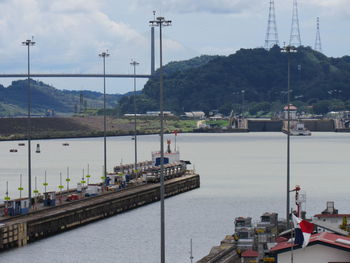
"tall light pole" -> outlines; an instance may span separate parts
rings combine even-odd
[[[102,53],[98,55],[103,58],[103,86],[104,100],[103,104],[104,114],[104,170],[103,176],[105,181],[107,174],[107,161],[106,142],[106,82],[105,63],[105,58],[109,56],[108,49],[106,52],[102,52]]]
[[[138,62],[134,61],[133,60],[130,64],[133,66],[134,80],[133,78],[134,88],[134,109],[134,146],[135,152],[134,162],[134,166],[135,176],[137,172],[137,127],[136,110],[136,73],[136,66],[140,65],[139,64]]]
[[[297,51],[295,47],[291,46],[287,46],[283,48],[282,48],[281,52],[286,53],[287,53],[288,66],[287,71],[288,71],[287,84],[287,189],[286,194],[287,192],[286,205],[286,211],[287,227],[291,226],[290,225],[290,220],[289,216],[290,212],[290,54],[292,53],[296,53]]]
[[[160,163],[161,168],[160,173],[160,190],[161,212],[161,263],[165,263],[165,224],[164,201],[164,196],[165,192],[164,185],[164,118],[163,85],[163,75],[162,52],[162,26],[171,26],[171,21],[167,20],[163,17],[157,17],[156,19],[150,22],[150,26],[159,26],[159,30],[160,34],[159,36],[160,44],[160,94],[159,98],[160,100],[160,149],[161,156]]]
[[[31,96],[30,75],[30,46],[34,46],[35,42],[34,41],[29,39],[23,42],[22,43],[23,46],[27,46],[27,59],[28,57],[27,64],[27,70],[28,68],[27,75],[27,81],[28,85],[27,90],[28,107],[27,120],[27,125],[28,155],[28,189],[29,207],[30,210],[31,206],[31,199],[32,195],[31,190]]]

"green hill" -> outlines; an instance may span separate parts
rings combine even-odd
[[[233,109],[237,109],[242,102],[242,90],[244,90],[244,101],[246,108],[253,114],[260,110],[267,111],[279,110],[286,101],[287,79],[287,54],[281,52],[279,47],[275,47],[268,51],[262,48],[250,49],[242,49],[231,55],[211,57],[203,62],[198,64],[193,62],[199,59],[170,63],[164,67],[165,109],[179,113],[198,110],[208,111],[214,109],[218,109],[225,113],[229,112]],[[315,111],[323,112],[329,110],[350,109],[350,56],[339,58],[330,58],[307,47],[299,47],[297,53],[290,54],[291,58],[291,101],[306,110],[312,105]],[[138,108],[139,112],[158,109],[159,87],[159,77],[158,73],[146,83],[142,92],[137,99]],[[121,99],[119,109],[123,112],[127,112],[130,108],[132,97]]]
[[[81,111],[86,108],[93,108],[98,109],[103,107],[103,94],[98,92],[88,91],[79,91],[59,90],[42,82],[31,80],[32,106],[32,113],[35,115],[45,115],[49,110],[59,114],[70,114]],[[18,116],[27,114],[28,88],[28,84],[27,80],[19,80],[17,81],[13,81],[11,85],[5,88],[4,86],[0,85],[0,116]],[[113,95],[109,94],[106,97],[108,107],[114,107],[117,105],[118,101],[123,95],[117,94]]]

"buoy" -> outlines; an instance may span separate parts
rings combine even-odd
[[[36,151],[36,153],[40,153],[40,144],[37,144]]]

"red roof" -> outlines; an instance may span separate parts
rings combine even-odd
[[[289,109],[290,111],[294,111],[297,110],[297,107],[291,104],[289,104]],[[288,106],[287,104],[284,108],[284,110],[288,110]]]
[[[350,238],[348,237],[326,232],[322,232],[322,233],[315,234],[310,237],[309,245],[312,245],[312,243],[316,244],[317,243],[321,243],[331,245],[334,247],[345,248],[345,249],[350,251]],[[300,248],[298,246],[288,242],[280,242],[282,243],[278,243],[275,247],[271,248],[270,252],[276,252],[278,253],[283,251],[281,250],[285,250],[292,247],[292,245],[296,246],[298,247],[294,249],[296,249]]]
[[[285,242],[289,240],[288,239],[284,237],[277,237],[276,240],[277,243]]]
[[[259,253],[258,252],[251,249],[247,249],[249,250],[244,251],[241,256],[244,257],[258,257],[259,255]]]
[[[350,217],[350,214],[318,214],[314,215],[314,217],[325,218],[333,218],[342,217],[340,218],[346,217]]]

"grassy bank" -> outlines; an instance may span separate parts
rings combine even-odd
[[[59,117],[55,118],[34,118],[31,120],[32,134],[32,139],[45,139],[68,138],[95,137],[103,136],[103,117],[72,117],[62,118]],[[27,138],[27,118],[2,118],[0,121],[0,140],[23,140]],[[134,135],[134,118],[113,118],[107,117],[107,136],[117,136]],[[176,118],[166,118],[164,124],[164,130],[166,133],[170,133],[176,130],[179,132],[192,132],[195,127],[196,129],[196,121],[192,120],[180,120]],[[137,134],[143,135],[159,133],[160,126],[158,118],[152,117],[154,118],[141,118],[137,119]]]

